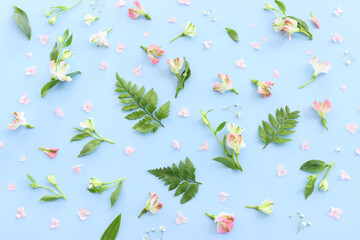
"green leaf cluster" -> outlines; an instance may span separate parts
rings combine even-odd
[[[38,201],[43,201],[45,202],[50,201],[54,201],[61,198],[66,199],[67,199],[65,195],[62,191],[57,185],[55,178],[51,173],[51,175],[47,177],[48,182],[55,187],[58,191],[55,190],[51,188],[42,186],[37,183],[34,179],[33,177],[32,177],[28,174],[26,174],[26,176],[31,183],[29,186],[34,189],[41,188],[46,189],[54,193],[55,194],[45,195]],[[50,176],[54,179],[52,182],[49,178]]]
[[[99,186],[95,186],[91,184],[90,185],[87,189],[88,189],[88,191],[92,193],[96,193],[100,194],[107,189],[117,186],[116,188],[111,195],[110,200],[111,204],[111,208],[114,206],[118,199],[120,195],[122,188],[122,183],[125,178],[123,178],[107,183],[103,183]]]
[[[227,28],[224,29],[227,31],[229,37],[234,41],[239,41],[238,33],[233,29]]]
[[[198,188],[201,183],[197,182],[195,178],[195,168],[193,164],[189,158],[186,158],[185,163],[181,160],[178,167],[174,162],[172,166],[167,167],[148,170],[148,172],[165,182],[165,185],[169,185],[169,191],[176,189],[175,196],[179,196],[179,195],[183,194],[180,203],[183,204],[191,200],[195,196],[198,191]]]
[[[120,227],[121,221],[121,214],[119,214],[112,222],[105,231],[102,236],[100,240],[115,240],[117,236]]]
[[[259,126],[259,134],[260,138],[265,144],[264,149],[269,143],[273,142],[281,144],[291,141],[291,139],[282,136],[287,136],[295,132],[290,129],[295,128],[298,121],[294,120],[299,117],[299,111],[293,111],[292,113],[287,105],[285,108],[277,109],[276,112],[276,117],[269,113],[269,122],[262,121],[262,126]]]
[[[28,17],[26,13],[21,9],[15,6],[14,5],[15,11],[14,9],[13,17],[16,23],[22,30],[28,38],[29,41],[31,38],[31,28],[30,26]]]
[[[132,84],[131,81],[127,82],[116,73],[117,82],[116,83],[116,92],[121,93],[118,97],[121,103],[126,104],[121,110],[128,111],[133,111],[124,118],[131,120],[136,120],[140,119],[132,128],[142,133],[156,132],[160,126],[164,127],[161,121],[169,116],[170,108],[170,100],[161,106],[157,110],[158,98],[156,92],[152,89],[145,93],[145,88],[142,86],[139,90],[136,84]]]

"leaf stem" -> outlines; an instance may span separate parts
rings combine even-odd
[[[180,75],[178,74],[176,74],[177,80],[177,87],[176,91],[175,98],[177,98],[178,93],[180,89],[180,83],[181,85],[180,79]]]
[[[50,188],[38,185],[39,189],[40,188],[46,189],[51,191],[57,195],[61,196],[61,194],[60,194],[54,190]]]
[[[246,206],[244,207],[254,209],[258,210],[258,206]]]
[[[317,76],[315,75],[313,75],[311,80],[307,82],[307,83],[300,87],[298,88],[301,89],[306,86],[310,83],[315,80]]]
[[[145,207],[138,216],[139,219],[143,214],[147,212],[148,210],[147,211]]]
[[[115,142],[103,137],[104,136],[102,136],[96,131],[93,132],[98,135],[103,141],[106,141],[110,143],[114,144]]]
[[[63,192],[57,185],[56,183],[55,186],[58,190],[59,190],[62,195],[63,198],[66,199],[67,199],[67,198]]]
[[[177,38],[185,36],[183,32],[182,34],[172,39],[169,43],[170,43],[177,39]]]
[[[205,214],[210,218],[214,220],[215,220],[216,216],[214,215],[212,215],[206,212]]]

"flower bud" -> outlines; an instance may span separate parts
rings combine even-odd
[[[273,200],[269,199],[265,200],[262,204],[258,206],[258,210],[263,212],[267,214],[271,214],[273,213],[274,205]]]
[[[69,49],[65,49],[60,60],[61,61],[63,61],[67,59],[72,57],[73,55],[73,54]]]
[[[53,184],[54,185],[58,184],[56,182],[55,176],[52,174],[50,174],[50,175],[46,177],[49,183]]]
[[[320,182],[319,186],[319,190],[323,190],[323,191],[327,192],[329,188],[328,182],[326,178],[325,178]]]
[[[94,178],[90,178],[90,184],[89,188],[93,187],[96,188],[101,186],[104,185],[104,181],[103,183],[101,180]]]
[[[275,10],[275,9],[272,5],[268,4],[265,4],[265,5],[264,9],[267,10]]]
[[[206,125],[207,126],[211,125],[210,124],[206,117],[203,117],[201,118],[202,120]]]
[[[48,22],[48,23],[53,24],[56,22],[56,17],[55,16],[51,18]]]

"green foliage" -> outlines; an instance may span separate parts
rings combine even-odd
[[[132,85],[131,81],[127,82],[116,73],[117,82],[116,83],[116,92],[120,93],[119,98],[121,103],[126,104],[121,110],[128,111],[134,111],[128,115],[124,118],[131,120],[136,120],[140,119],[133,127],[135,130],[143,133],[156,132],[159,126],[165,127],[161,122],[161,120],[169,117],[170,107],[170,100],[161,106],[157,110],[158,98],[156,92],[152,89],[145,93],[145,88],[141,87],[139,90],[136,84]]]
[[[261,121],[263,126],[259,126],[259,134],[260,138],[265,144],[264,149],[269,143],[273,142],[281,144],[292,140],[281,136],[286,136],[296,132],[291,130],[291,129],[295,128],[297,123],[298,123],[295,119],[299,118],[299,111],[291,112],[287,105],[284,110],[283,108],[276,110],[276,117],[269,113],[269,122]]]
[[[100,240],[115,240],[117,236],[120,227],[121,219],[121,214],[119,214],[112,222],[105,231],[102,236]]]
[[[239,41],[239,38],[237,32],[234,30],[229,28],[225,28],[230,38],[235,41]]]
[[[120,195],[122,187],[122,180],[118,185],[114,192],[111,195],[110,202],[111,200],[111,209],[114,206],[118,199],[118,198]]]
[[[15,6],[14,5],[15,11],[14,9],[13,17],[16,23],[22,30],[25,33],[29,41],[31,38],[31,29],[28,18],[27,14],[21,9]]]
[[[305,162],[300,168],[300,170],[311,172],[317,172],[323,170],[328,164],[320,160],[312,160]]]
[[[285,15],[286,15],[286,7],[284,3],[278,0],[274,0],[277,5],[282,13]]]
[[[102,140],[95,139],[90,141],[89,141],[83,148],[78,156],[79,157],[86,155],[94,151],[102,141]]]
[[[179,166],[173,163],[172,167],[167,167],[148,170],[148,172],[165,182],[165,185],[169,185],[169,191],[176,189],[175,196],[179,196],[179,195],[183,194],[180,203],[183,204],[187,202],[193,198],[198,191],[198,187],[202,183],[196,182],[195,175],[195,168],[193,164],[188,157],[186,158],[185,163],[182,161],[180,161]]]

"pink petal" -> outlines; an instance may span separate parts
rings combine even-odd
[[[120,53],[123,52],[123,51],[126,47],[124,44],[120,43],[119,42],[116,49],[116,53]]]
[[[258,50],[260,49],[260,42],[251,42],[250,47],[251,45],[251,48]]]
[[[174,17],[172,17],[167,20],[171,23],[175,23],[176,22]]]
[[[190,114],[187,107],[186,107],[182,109],[177,112],[178,116],[187,117],[191,116],[190,115]]]
[[[310,50],[309,50],[305,53],[308,55],[312,55],[312,51]]]
[[[37,72],[36,66],[32,66],[30,67],[29,67],[25,69],[26,73],[27,76],[31,75],[35,75]]]
[[[177,217],[175,221],[177,223],[175,224],[187,223],[188,221],[188,219],[183,215],[182,211],[179,210],[178,213],[179,217]]]
[[[245,69],[246,68],[246,64],[244,63],[244,59],[240,59],[236,61],[235,62],[235,66],[239,68]]]
[[[105,61],[101,61],[103,62],[100,62],[100,67],[98,67],[102,70],[104,70],[108,68],[108,66],[106,62]]]
[[[125,154],[128,156],[130,156],[134,153],[135,149],[134,147],[128,146],[127,146],[125,150]]]
[[[63,113],[61,108],[59,107],[56,108],[56,113],[59,118],[63,118],[64,117],[64,113]]]
[[[41,42],[41,44],[45,45],[46,44],[48,39],[49,39],[50,36],[41,34],[40,33],[39,38]]]
[[[23,94],[19,100],[19,103],[29,104],[30,103],[30,99],[26,97],[28,96],[25,94]]]
[[[115,6],[118,8],[119,8],[126,5],[127,3],[127,2],[123,0],[119,0],[118,3],[117,1]]]
[[[360,147],[356,148],[356,152],[355,150],[356,154],[360,155]]]
[[[141,70],[142,66],[140,64],[138,67],[133,69],[133,71],[135,74],[135,75],[139,77],[142,73]]]
[[[92,106],[91,102],[86,102],[83,106],[83,110],[88,113],[93,109],[93,104]]]
[[[343,91],[346,91],[347,90],[347,86],[345,85],[343,85],[339,88]]]
[[[147,37],[151,34],[149,32],[145,32],[144,35],[144,37]]]
[[[180,145],[178,141],[176,140],[174,140],[173,145],[173,147],[179,151],[180,151]]]
[[[350,133],[355,134],[356,129],[359,127],[357,123],[348,123],[345,125],[345,129],[349,131]]]
[[[26,160],[26,155],[21,155],[19,159],[19,161],[21,161],[22,162]]]
[[[301,145],[301,149],[303,150],[310,151],[310,143],[308,143],[304,140]]]
[[[28,58],[32,58],[32,53],[31,52],[27,52],[26,55]]]
[[[277,175],[280,176],[285,176],[287,174],[288,170],[286,170],[284,166],[280,164],[277,166]]]
[[[13,191],[17,188],[16,187],[15,183],[12,182],[8,184],[7,189],[7,190],[12,191]]]
[[[3,148],[4,147],[4,143],[0,141],[0,148]]]
[[[81,171],[82,164],[78,164],[77,166],[72,167],[72,170],[73,168],[78,175],[79,173],[80,175]]]
[[[209,150],[209,146],[207,141],[205,141],[203,145],[198,149],[200,151],[205,150],[203,151],[208,151]]]
[[[208,42],[205,41],[203,42],[205,49],[209,49],[212,43],[212,41],[208,41]]]
[[[340,174],[341,180],[350,180],[351,179],[348,173],[347,174],[344,170],[340,170],[339,172]]]
[[[262,42],[267,42],[268,40],[267,36],[266,38],[265,36],[262,40],[264,41]]]

